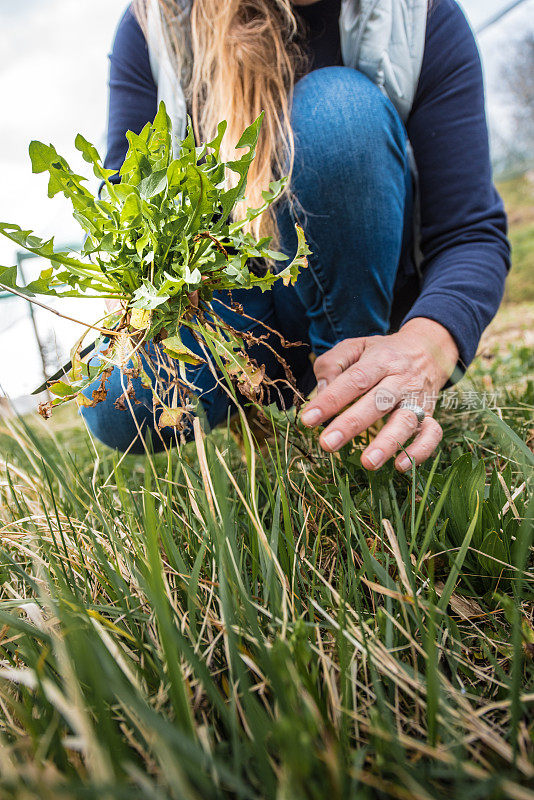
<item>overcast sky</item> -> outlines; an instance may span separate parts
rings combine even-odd
[[[56,235],[58,243],[79,240],[79,229],[70,214],[70,206],[64,198],[46,199],[46,175],[32,175],[27,146],[32,138],[53,143],[74,167],[87,175],[87,166],[78,156],[73,144],[76,133],[81,132],[104,153],[107,106],[108,55],[116,26],[127,4],[126,0],[0,0],[0,96],[2,100],[2,114],[0,128],[0,220],[14,222],[43,236]],[[488,112],[491,124],[506,133],[510,119],[500,87],[499,73],[504,59],[512,53],[516,39],[527,29],[534,27],[534,0],[526,0],[521,7],[510,13],[506,20],[483,34],[479,41],[487,80]],[[463,5],[474,28],[506,4],[508,0],[465,0]],[[8,241],[0,240],[0,265],[9,266],[14,263],[14,249]],[[5,339],[1,339],[0,386],[9,383],[5,372],[13,373],[5,357]],[[7,321],[0,316],[0,338]],[[4,312],[9,302],[2,305]]]
[[[32,138],[55,144],[58,151],[74,164],[81,164],[74,154],[73,140],[77,132],[81,132],[103,150],[107,108],[107,94],[108,54],[116,25],[126,5],[124,0],[0,0],[0,96],[2,100],[2,119],[0,129],[0,173],[2,177],[2,191],[0,195],[0,219],[14,221],[23,226],[38,228],[42,233],[60,233],[64,236],[78,238],[77,225],[69,220],[68,205],[62,197],[52,201],[46,199],[46,179],[44,175],[32,176],[27,147]],[[0,263],[4,263],[11,248],[0,241]]]

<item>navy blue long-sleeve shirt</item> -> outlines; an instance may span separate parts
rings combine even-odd
[[[421,214],[422,290],[404,321],[416,317],[430,318],[447,328],[458,345],[461,360],[466,366],[474,357],[481,334],[496,312],[502,298],[510,257],[503,204],[492,182],[481,65],[473,33],[455,0],[433,0],[428,15],[424,56],[414,103],[406,126],[418,170]],[[126,130],[138,132],[157,112],[157,89],[152,76],[147,46],[143,33],[132,12],[128,9],[118,27],[111,56],[107,167],[119,169],[127,149]],[[319,0],[312,5],[297,8],[304,25],[303,36],[310,52],[309,69],[340,63],[337,20],[339,0]]]

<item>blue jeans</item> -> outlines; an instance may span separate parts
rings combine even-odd
[[[308,268],[302,272],[294,286],[285,287],[278,281],[270,292],[261,293],[260,289],[233,291],[233,299],[243,305],[246,314],[280,332],[289,341],[302,341],[301,347],[285,349],[273,333],[268,341],[288,362],[301,392],[308,393],[315,384],[309,353],[320,354],[345,338],[388,332],[395,280],[409,240],[411,209],[411,178],[406,152],[406,132],[392,104],[373,83],[355,69],[333,66],[310,72],[296,84],[292,107],[292,123],[295,139],[295,162],[292,185],[297,204],[282,204],[277,216],[283,252],[291,256],[296,250],[295,220],[303,226],[312,252]],[[124,392],[117,368],[109,379],[107,400],[82,412],[93,435],[108,445],[125,451],[139,433],[129,410],[117,410],[113,402]],[[189,377],[197,387],[207,421],[212,428],[226,419],[232,402],[217,384],[207,365],[188,368]],[[135,395],[140,403],[133,406],[138,425],[144,430],[154,428],[151,391],[134,379]],[[258,344],[249,351],[272,379],[283,377],[282,368],[269,348]],[[216,310],[235,328],[265,334],[265,328],[220,305]],[[183,332],[184,344],[199,352],[189,332]],[[166,428],[161,432],[166,442],[175,440],[173,429]],[[143,452],[143,444],[138,438],[129,452]],[[218,297],[228,305],[228,294],[221,292]],[[157,449],[160,435],[151,436]]]

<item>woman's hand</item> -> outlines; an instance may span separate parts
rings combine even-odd
[[[438,393],[452,373],[458,359],[458,349],[450,333],[440,324],[425,318],[413,318],[396,333],[385,336],[372,336],[344,340],[316,359],[314,369],[318,383],[318,394],[306,405],[301,417],[303,424],[312,427],[334,418],[320,436],[320,445],[328,452],[335,451],[368,428],[385,414],[390,413],[389,419],[362,454],[361,463],[366,469],[378,469],[416,433],[414,440],[396,459],[395,466],[400,472],[409,469],[412,461],[419,464],[432,454],[442,437],[441,427],[432,417]],[[414,411],[396,407],[405,398],[424,408],[427,415],[419,427]]]

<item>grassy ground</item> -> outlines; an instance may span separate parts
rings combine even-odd
[[[508,214],[510,227],[510,236],[513,254],[513,267],[507,284],[504,301],[514,303],[534,302],[534,176],[530,172],[530,177],[526,176],[500,183],[498,187],[506,206]]]
[[[389,466],[371,476],[359,466],[360,441],[333,458],[320,451],[314,437],[281,414],[264,424],[267,442],[257,445],[244,418],[238,423],[240,443],[225,429],[164,456],[120,459],[94,444],[71,414],[57,415],[52,423],[4,420],[0,432],[1,605],[0,610],[0,798],[94,798],[307,800],[469,798],[534,799],[534,573],[532,535],[534,360],[528,338],[534,305],[507,306],[485,338],[480,357],[460,387],[447,393],[438,413],[446,434],[437,458],[410,476],[395,475]]]

